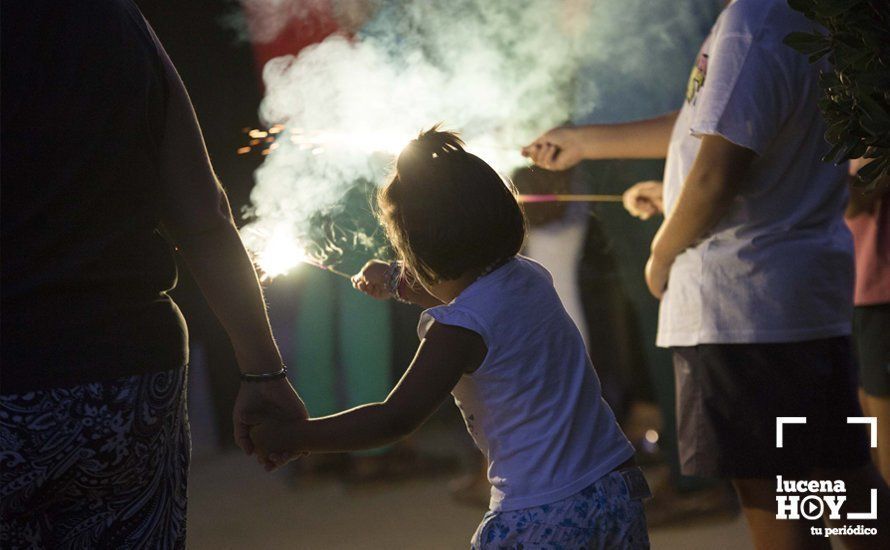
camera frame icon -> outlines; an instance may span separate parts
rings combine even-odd
[[[813,494],[801,499],[800,503],[801,509],[800,514],[807,519],[813,520],[822,516],[825,507],[823,501]],[[776,448],[784,448],[784,426],[790,424],[807,424],[807,417],[776,417]],[[846,424],[864,424],[870,426],[870,448],[877,448],[878,439],[877,432],[877,417],[847,417]],[[854,520],[872,520],[877,519],[877,489],[871,489],[871,504],[869,512],[861,513],[852,512],[847,514],[847,519]]]

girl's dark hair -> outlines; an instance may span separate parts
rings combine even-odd
[[[380,214],[390,240],[404,265],[425,283],[456,279],[470,271],[483,270],[518,253],[525,239],[526,225],[524,215],[509,184],[480,158],[465,151],[463,142],[455,132],[439,131],[438,125],[421,134],[404,148],[396,162],[396,171],[390,182],[377,194]]]

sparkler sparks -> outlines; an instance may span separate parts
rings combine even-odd
[[[352,150],[363,154],[382,153],[397,155],[413,137],[395,132],[359,132],[321,131],[309,132],[299,129],[287,130],[284,125],[277,124],[266,130],[245,128],[244,132],[251,138],[248,145],[238,149],[237,154],[246,154],[257,149],[264,156],[269,154],[280,146],[279,139],[286,139],[303,150],[309,150],[314,155],[321,155],[334,148]],[[522,194],[517,196],[518,202],[529,203],[554,202],[622,202],[622,195],[596,194]],[[474,150],[485,156],[484,152],[501,155],[512,150],[501,147],[477,146]]]
[[[337,130],[308,131],[277,124],[267,129],[245,128],[244,132],[249,142],[237,150],[238,154],[257,152],[265,157],[280,148],[295,148],[312,156],[346,152],[353,157],[368,157],[374,154],[397,155],[414,136],[393,131],[356,131],[350,132]],[[315,255],[307,252],[310,248],[297,234],[292,223],[280,220],[269,224],[251,224],[242,230],[245,243],[253,253],[264,282],[285,274],[303,264],[307,264],[328,271],[349,279],[349,275],[327,266],[328,250],[321,250]],[[519,194],[517,200],[523,203],[568,202],[600,202],[621,203],[622,195],[580,194]],[[509,152],[522,162],[518,149],[475,145],[467,149],[487,159],[492,158],[504,159]],[[352,245],[340,243],[340,247],[363,247],[353,239]],[[314,163],[310,156],[304,161],[310,164]]]
[[[245,128],[244,132],[250,139],[247,145],[237,149],[238,154],[246,154],[256,150],[265,156],[280,146],[282,141],[288,142],[302,150],[309,150],[316,155],[325,153],[327,149],[343,149],[365,154],[381,152],[396,155],[414,136],[393,132],[347,132],[327,130],[309,131],[298,128],[287,129],[284,125],[277,124],[266,130],[255,128]]]
[[[325,265],[311,257],[307,251],[307,247],[292,235],[290,229],[285,225],[278,225],[270,235],[249,229],[242,231],[243,237],[249,248],[254,250],[254,259],[260,271],[262,281],[267,282],[279,276],[284,275],[303,264],[312,266],[332,273],[338,276],[350,279],[350,275]],[[258,240],[263,245],[255,249],[250,244]]]
[[[330,150],[343,150],[365,155],[380,153],[396,156],[417,135],[413,134],[382,130],[378,131],[354,131],[324,130],[311,131],[298,128],[287,129],[283,124],[277,124],[266,130],[258,128],[244,128],[243,131],[249,139],[248,144],[237,149],[237,154],[242,155],[257,151],[264,156],[270,154],[284,142],[288,142],[301,150],[308,150],[314,155],[321,155]],[[494,158],[507,158],[512,165],[523,161],[518,148],[508,148],[480,143],[475,143],[467,147],[468,151],[490,160]]]

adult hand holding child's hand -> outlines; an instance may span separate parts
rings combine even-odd
[[[298,448],[298,430],[300,423],[305,422],[305,418],[300,419],[281,415],[276,413],[265,415],[250,427],[250,437],[255,446],[257,454],[268,471],[274,470],[306,454]]]
[[[270,470],[277,466],[268,459],[267,455],[253,438],[253,428],[269,419],[286,419],[291,423],[308,417],[308,412],[304,404],[286,377],[281,379],[259,382],[242,382],[233,411],[234,433],[237,445],[249,455],[256,452],[260,463]]]

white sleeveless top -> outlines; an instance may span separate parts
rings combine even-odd
[[[517,256],[468,287],[451,303],[426,310],[421,315],[418,332],[422,339],[434,321],[471,330],[482,336],[488,350],[485,360],[475,372],[462,377],[452,393],[473,439],[489,461],[488,478],[492,486],[490,508],[495,511],[508,511],[551,503],[577,493],[631,457],[635,452],[619,427],[611,410],[602,398],[600,385],[581,336],[556,294],[550,273],[541,265],[525,257]]]

